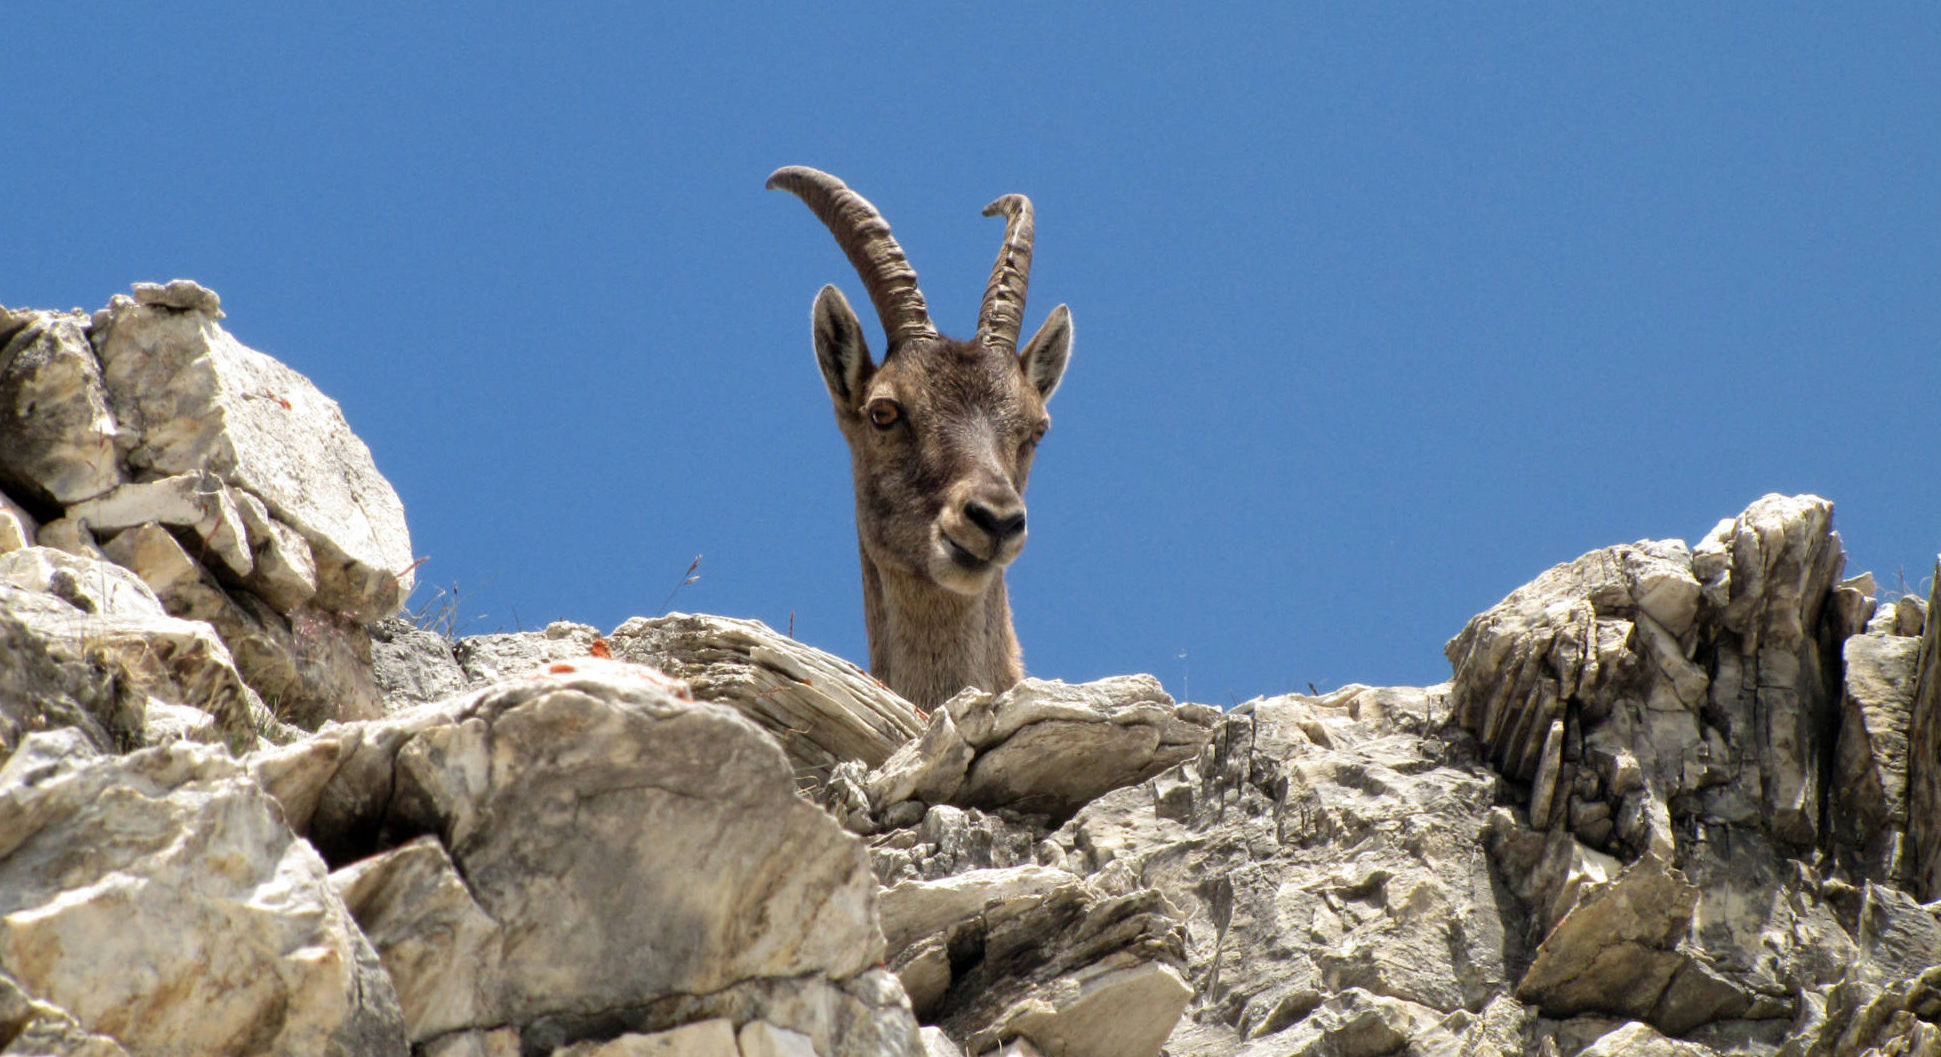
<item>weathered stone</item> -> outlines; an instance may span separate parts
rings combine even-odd
[[[455,643],[451,651],[466,681],[476,686],[542,670],[552,663],[576,661],[593,655],[593,645],[600,635],[593,626],[558,620],[539,632],[499,633],[465,637]]]
[[[716,1018],[650,1034],[626,1034],[607,1042],[582,1042],[554,1051],[556,1057],[741,1057],[734,1026],[728,1019]]]
[[[680,614],[627,620],[608,637],[614,657],[652,666],[687,682],[697,698],[736,708],[779,739],[804,784],[821,784],[838,761],[859,760],[873,767],[882,764],[901,744],[923,732],[925,723],[913,707],[853,664],[780,635],[757,621]]]
[[[976,750],[958,734],[948,706],[933,711],[922,735],[905,743],[865,779],[868,806],[880,811],[900,802],[915,800],[930,804],[948,803],[961,787]]]
[[[1908,735],[1920,640],[1896,635],[1871,633],[1849,637],[1844,643],[1844,687],[1840,729],[1833,757],[1832,808],[1829,812],[1831,835],[1855,858],[1859,875],[1885,878],[1898,876],[1907,823]]]
[[[182,735],[248,747],[274,726],[262,704],[239,676],[227,648],[207,624],[166,616],[152,591],[122,568],[44,548],[30,548],[0,557],[0,681],[17,676],[12,694],[0,695],[0,744],[9,749],[32,730],[73,725],[86,729],[98,748],[128,748]]]
[[[478,906],[442,846],[433,837],[423,837],[333,873],[330,881],[374,947],[397,989],[407,1036],[414,1043],[493,1022],[492,998],[502,991],[500,948],[505,938],[497,923]]]
[[[466,688],[467,680],[454,655],[452,645],[441,636],[417,627],[403,618],[391,618],[370,625],[373,673],[387,710],[392,711],[456,695]]]
[[[0,492],[0,554],[34,546],[40,522],[3,492]]]
[[[251,573],[254,564],[248,535],[236,503],[228,488],[213,474],[197,471],[151,481],[124,484],[101,496],[71,506],[66,515],[87,524],[97,535],[110,534],[148,523],[179,527],[194,539],[193,547],[206,565],[213,558],[234,577],[241,578]]]
[[[1925,901],[1941,900],[1941,619],[1928,619],[1921,637],[1916,662],[1916,685],[1909,718],[1908,829],[1908,867],[1912,877],[1912,890]],[[1926,609],[1929,614],[1941,613],[1941,560],[1936,561],[1932,592]]]
[[[0,348],[0,482],[23,490],[22,494],[42,503],[67,504],[101,494],[125,481],[116,446],[117,426],[83,317],[38,313]]]
[[[144,1055],[231,1053],[401,1055],[407,1050],[394,993],[375,956],[328,885],[322,860],[284,826],[274,803],[221,749],[185,744],[143,750],[124,757],[87,759],[65,750],[42,756],[36,734],[0,770],[0,963],[26,993],[69,1012],[82,1027]]]
[[[279,720],[310,730],[329,720],[348,721],[382,715],[381,698],[371,669],[369,633],[335,615],[305,606],[286,616],[245,590],[226,591],[208,571],[194,561],[172,534],[151,522],[122,532],[102,546],[105,555],[139,575],[156,593],[172,616],[207,622],[219,634],[233,656],[238,671]]]
[[[252,592],[265,600],[278,612],[288,614],[294,612],[312,599],[317,591],[316,567],[310,546],[301,533],[270,515],[265,504],[247,491],[235,491],[234,499],[247,531],[252,551],[252,567],[242,583]]]
[[[336,403],[318,392],[306,378],[273,359],[241,345],[217,324],[212,293],[170,284],[178,292],[119,298],[96,317],[93,338],[113,407],[135,442],[126,459],[139,472],[167,475],[207,471],[263,500],[274,517],[301,532],[316,559],[317,606],[363,623],[393,614],[410,589],[412,556],[401,504],[372,462],[368,449],[348,428]]]
[[[107,561],[92,534],[84,524],[73,519],[63,517],[44,523],[36,532],[35,541],[37,545],[54,549],[78,556]]]
[[[339,748],[276,763],[294,817],[308,816],[307,833],[325,849],[355,857],[360,840],[384,843],[387,834],[434,834],[442,849],[411,843],[340,875],[414,1011],[418,1036],[518,1024],[528,1049],[666,1029],[704,1016],[674,1016],[675,996],[722,996],[747,981],[774,980],[782,988],[738,1007],[783,1029],[840,1039],[857,1032],[902,1031],[914,1052],[915,1025],[894,1008],[879,1012],[905,1027],[806,1025],[786,1012],[821,986],[848,987],[884,956],[873,912],[874,883],[860,844],[795,792],[784,758],[772,739],[733,710],[682,699],[680,684],[641,666],[584,658],[380,721],[331,728]],[[820,1052],[877,1052],[835,1045]],[[468,963],[455,973],[445,952]]]

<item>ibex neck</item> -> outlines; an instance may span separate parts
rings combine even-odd
[[[917,707],[931,710],[967,686],[993,691],[1008,689],[1022,677],[1021,656],[1013,628],[1005,586],[1001,574],[981,596],[962,596],[910,575],[880,570],[864,552],[861,557],[865,614],[872,674]]]

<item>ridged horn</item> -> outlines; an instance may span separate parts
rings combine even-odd
[[[890,353],[909,338],[938,336],[917,283],[917,276],[879,210],[833,175],[805,166],[789,166],[776,170],[767,180],[766,189],[785,189],[804,201],[831,232],[863,282],[885,332]]]
[[[982,211],[987,218],[1002,213],[1007,219],[1005,235],[980,308],[978,324],[978,341],[1011,354],[1016,352],[1021,330],[1033,250],[1034,230],[1033,210],[1028,197],[1010,193],[994,201]]]

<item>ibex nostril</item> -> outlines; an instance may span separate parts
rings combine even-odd
[[[995,541],[1002,543],[1023,531],[1025,524],[1025,512],[1021,509],[1002,515],[982,503],[973,502],[966,504],[965,514],[968,519],[991,536]]]

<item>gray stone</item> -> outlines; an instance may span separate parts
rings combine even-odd
[[[105,555],[135,573],[152,588],[172,616],[209,623],[226,644],[241,675],[279,721],[312,730],[325,722],[372,718],[383,713],[381,699],[372,670],[368,632],[340,616],[305,605],[285,616],[245,589],[226,590],[215,577],[193,559],[172,534],[153,522],[121,532],[102,546]]]
[[[118,428],[88,335],[86,318],[52,313],[36,313],[0,347],[0,483],[22,490],[22,494],[42,503],[66,504],[97,496],[125,481],[116,445]]]
[[[124,757],[90,758],[65,752],[49,758],[33,750],[37,734],[0,771],[0,967],[32,997],[61,1007],[87,1032],[104,1035],[139,1054],[271,1053],[369,1055],[406,1053],[402,1024],[389,979],[326,880],[323,860],[284,826],[275,804],[222,749],[186,744],[147,749]]]
[[[155,476],[206,471],[260,499],[274,517],[300,532],[311,547],[317,578],[316,606],[363,623],[393,614],[410,591],[413,559],[400,501],[374,465],[367,447],[349,430],[337,405],[301,375],[273,359],[241,345],[218,325],[213,294],[172,283],[176,292],[117,299],[96,317],[92,336],[113,408],[134,442],[126,457],[134,470]]]
[[[358,859],[364,842],[390,834],[434,834],[344,869],[337,877],[404,996],[415,1040],[518,1024],[526,1050],[657,1032],[732,1010],[737,1024],[752,1018],[817,1039],[818,1052],[847,1055],[916,1053],[915,1027],[898,991],[873,997],[865,978],[885,954],[873,907],[875,885],[860,844],[796,793],[784,758],[772,739],[733,710],[685,699],[680,683],[638,666],[589,656],[374,722],[333,726],[314,751],[281,750],[263,770],[307,835],[335,857]]]
[[[901,744],[926,729],[916,709],[853,664],[780,635],[757,621],[678,614],[657,618],[631,618],[608,636],[614,657],[654,667],[686,682],[697,698],[736,708],[779,739],[804,785],[820,785],[839,761],[858,760],[872,767],[882,764]]]
[[[254,564],[249,537],[233,495],[218,477],[200,470],[145,482],[124,484],[101,496],[70,506],[66,515],[87,524],[96,535],[110,534],[151,522],[183,529],[194,539],[193,547],[206,565],[213,558],[233,576],[240,579],[251,572]]]

